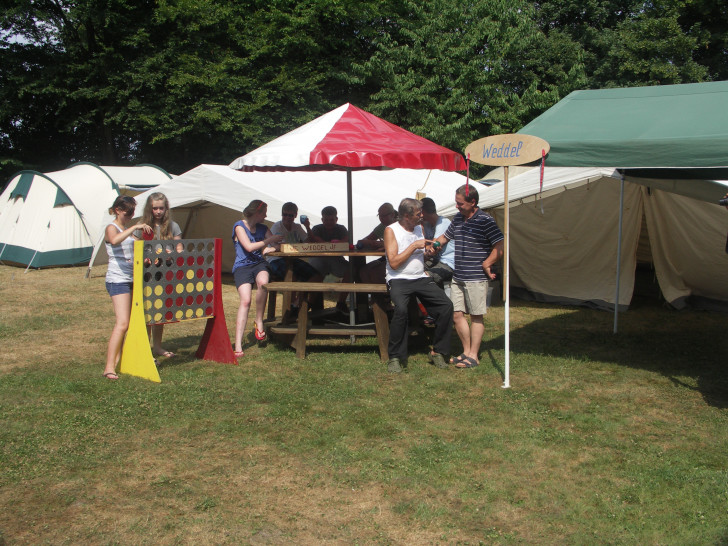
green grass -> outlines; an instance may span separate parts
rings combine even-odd
[[[511,389],[503,389],[503,310],[490,313],[479,368],[465,371],[439,370],[427,364],[422,345],[412,345],[409,374],[388,375],[370,339],[352,347],[318,344],[302,362],[283,344],[251,349],[238,367],[194,360],[200,327],[170,326],[165,339],[180,355],[160,368],[161,385],[124,375],[118,383],[100,379],[111,305],[97,292],[89,314],[103,318],[91,325],[73,306],[46,324],[45,329],[90,329],[95,351],[59,352],[51,358],[0,368],[0,504],[0,536],[9,543],[244,543],[673,544],[728,544],[728,388],[724,334],[728,317],[711,313],[678,313],[646,303],[620,316],[620,334],[611,334],[611,314],[515,302],[512,311]],[[3,312],[0,327],[14,355],[24,347],[17,339],[41,331],[42,313],[51,303],[22,309],[28,331]],[[70,271],[37,272],[34,283],[56,283]],[[66,296],[71,299],[89,288],[68,283]],[[5,310],[15,296],[2,284]],[[226,299],[226,315],[233,316],[236,307]]]

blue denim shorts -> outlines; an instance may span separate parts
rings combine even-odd
[[[106,282],[106,289],[110,296],[114,296],[122,294],[130,294],[132,291],[133,282],[112,283]]]

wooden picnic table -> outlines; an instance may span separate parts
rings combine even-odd
[[[292,270],[289,266],[283,282],[271,281],[267,286],[269,294],[269,303],[268,320],[275,320],[275,305],[277,292],[282,294],[282,316],[280,321],[271,327],[271,332],[276,335],[293,336],[290,343],[299,358],[305,358],[306,342],[309,335],[341,336],[377,336],[381,361],[388,361],[389,324],[384,306],[384,296],[388,292],[386,283],[376,283],[370,284],[358,282],[340,283],[310,282],[294,282]],[[360,297],[359,304],[366,311],[368,307],[368,296],[372,294],[372,307],[374,318],[374,328],[365,324],[356,324],[352,315],[349,325],[336,324],[321,326],[314,326],[309,323],[310,314],[307,296],[309,292],[319,292],[352,293]],[[356,250],[340,251],[273,252],[266,256],[290,259],[310,257],[336,257],[343,256],[356,261],[353,278],[358,279],[358,268],[364,265],[367,256],[384,256],[384,251]],[[290,308],[291,296],[294,291],[300,293],[300,305],[297,317],[290,317]]]

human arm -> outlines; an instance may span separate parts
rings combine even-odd
[[[406,263],[416,250],[425,248],[425,238],[417,239],[406,248],[400,252],[396,238],[392,229],[388,227],[384,233],[384,247],[387,260],[391,268],[396,270]]]
[[[383,234],[386,227],[380,223],[371,233],[362,239],[357,242],[357,247],[360,248],[378,250],[383,250],[384,248]]]
[[[304,220],[305,221],[301,222],[301,226],[305,229],[306,237],[303,242],[311,242],[313,241],[312,236],[312,230],[310,222],[310,220],[307,215]]]
[[[251,241],[242,225],[238,224],[235,228],[235,234],[237,240],[245,250],[247,252],[253,252],[265,249],[270,244],[277,244],[282,240],[282,236],[278,235],[274,235],[267,229],[265,238],[261,241]]]
[[[280,250],[280,244],[283,240],[285,236],[278,234],[273,234],[269,228],[266,232],[266,239],[271,242],[262,249],[262,256],[272,252]]]
[[[483,261],[482,266],[485,272],[487,277],[492,280],[496,277],[495,273],[491,273],[491,266],[501,259],[503,255],[504,242],[501,240],[493,246],[491,252],[487,258]]]
[[[127,228],[123,231],[119,231],[110,224],[106,226],[105,235],[105,241],[112,245],[118,245],[134,233],[133,232],[140,229],[144,232],[149,233],[153,232],[152,228],[146,224],[136,224]]]

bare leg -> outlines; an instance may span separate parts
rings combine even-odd
[[[269,281],[269,275],[268,271],[260,271],[256,277],[256,281],[257,291],[255,300],[256,306],[256,322],[255,326],[259,331],[264,332],[264,324],[263,320],[267,299],[268,292],[266,287]]]
[[[470,357],[477,362],[479,362],[478,356],[480,347],[484,332],[484,328],[483,315],[471,315],[470,318],[471,322],[470,333],[470,342],[469,347],[464,346],[466,356]]]
[[[235,352],[242,352],[242,339],[246,327],[249,310],[251,303],[252,289],[252,285],[246,283],[239,286],[238,291],[240,299],[239,307],[237,313],[236,320],[235,343]]]
[[[455,311],[453,315],[453,319],[456,331],[463,347],[463,352],[467,355],[470,345],[470,327],[466,318],[462,311]]]
[[[125,294],[119,294],[111,297],[115,315],[115,323],[109,341],[107,352],[107,356],[104,374],[114,373],[121,354],[121,350],[124,338],[129,326],[132,298],[130,293]]]
[[[170,352],[162,347],[162,340],[164,328],[164,324],[156,324],[151,326],[151,332],[152,344],[153,352],[155,356],[167,356]]]

